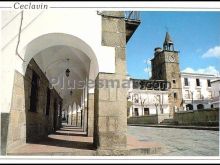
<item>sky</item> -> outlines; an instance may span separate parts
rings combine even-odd
[[[128,42],[126,47],[127,59],[127,71],[129,75],[133,78],[148,79],[151,74],[149,71],[151,69],[149,60],[153,58],[154,48],[158,47],[162,47],[164,40],[166,32],[167,30],[169,32],[174,43],[175,50],[180,51],[179,56],[180,70],[184,72],[203,73],[219,75],[220,69],[220,12],[197,11],[191,12],[187,11],[183,12],[177,11],[142,11],[140,14],[141,19],[141,23],[133,35]]]

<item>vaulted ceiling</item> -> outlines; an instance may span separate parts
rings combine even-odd
[[[58,46],[53,46],[43,50],[34,56],[34,59],[38,65],[45,74],[58,93],[59,93],[62,98],[67,100],[64,102],[73,101],[69,98],[75,99],[75,101],[79,103],[83,92],[81,89],[69,89],[72,88],[76,88],[76,86],[74,86],[74,82],[76,83],[80,81],[84,81],[88,78],[91,60],[81,51],[75,48],[63,45],[56,45]],[[69,77],[67,77],[65,72],[67,68],[71,71]],[[70,92],[72,90],[73,94],[71,96]]]

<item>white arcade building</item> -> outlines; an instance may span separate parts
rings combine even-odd
[[[122,150],[127,148],[127,136],[126,129],[127,123],[126,114],[127,110],[126,105],[126,92],[122,87],[116,88],[110,88],[108,84],[100,88],[98,85],[99,80],[106,80],[117,79],[121,81],[126,78],[126,54],[125,50],[126,44],[139,25],[140,21],[138,12],[131,11],[127,12],[123,11],[98,11],[94,9],[81,8],[68,10],[64,9],[32,10],[5,10],[1,11],[1,58],[0,62],[1,70],[1,77],[0,94],[1,108],[2,154],[6,154],[17,147],[36,140],[43,139],[53,132],[60,128],[62,115],[64,111],[71,116],[71,114],[81,113],[81,126],[86,135],[93,137],[94,146],[101,151],[107,149],[109,151],[117,149]],[[94,86],[88,86],[87,81],[92,81]]]
[[[213,102],[213,98],[216,97],[219,90],[218,87],[219,89],[218,85],[214,85],[216,84],[211,82],[213,82],[217,79],[220,79],[217,76],[208,74],[190,73],[186,73],[182,72],[181,75],[182,86],[183,100],[183,104],[184,110],[192,110],[207,109],[217,107],[211,102]]]

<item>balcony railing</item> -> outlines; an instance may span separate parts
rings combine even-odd
[[[131,37],[141,22],[140,19],[140,12],[136,11],[125,11],[124,14],[126,25],[126,42],[128,42],[128,41]]]
[[[137,20],[135,21],[140,21],[140,12],[138,11],[125,11],[125,18],[126,20],[130,20],[134,21]]]

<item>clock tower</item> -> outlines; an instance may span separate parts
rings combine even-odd
[[[179,52],[174,50],[174,44],[168,32],[166,32],[165,40],[164,41],[163,45],[163,49],[159,48],[160,47],[155,48],[154,57],[151,61],[152,67],[152,75],[151,79],[154,80],[164,80],[170,82],[171,87],[168,89],[169,93],[169,97],[170,115],[172,116],[175,110],[180,110],[182,105],[182,91],[180,71],[179,64],[179,58],[178,54]]]

